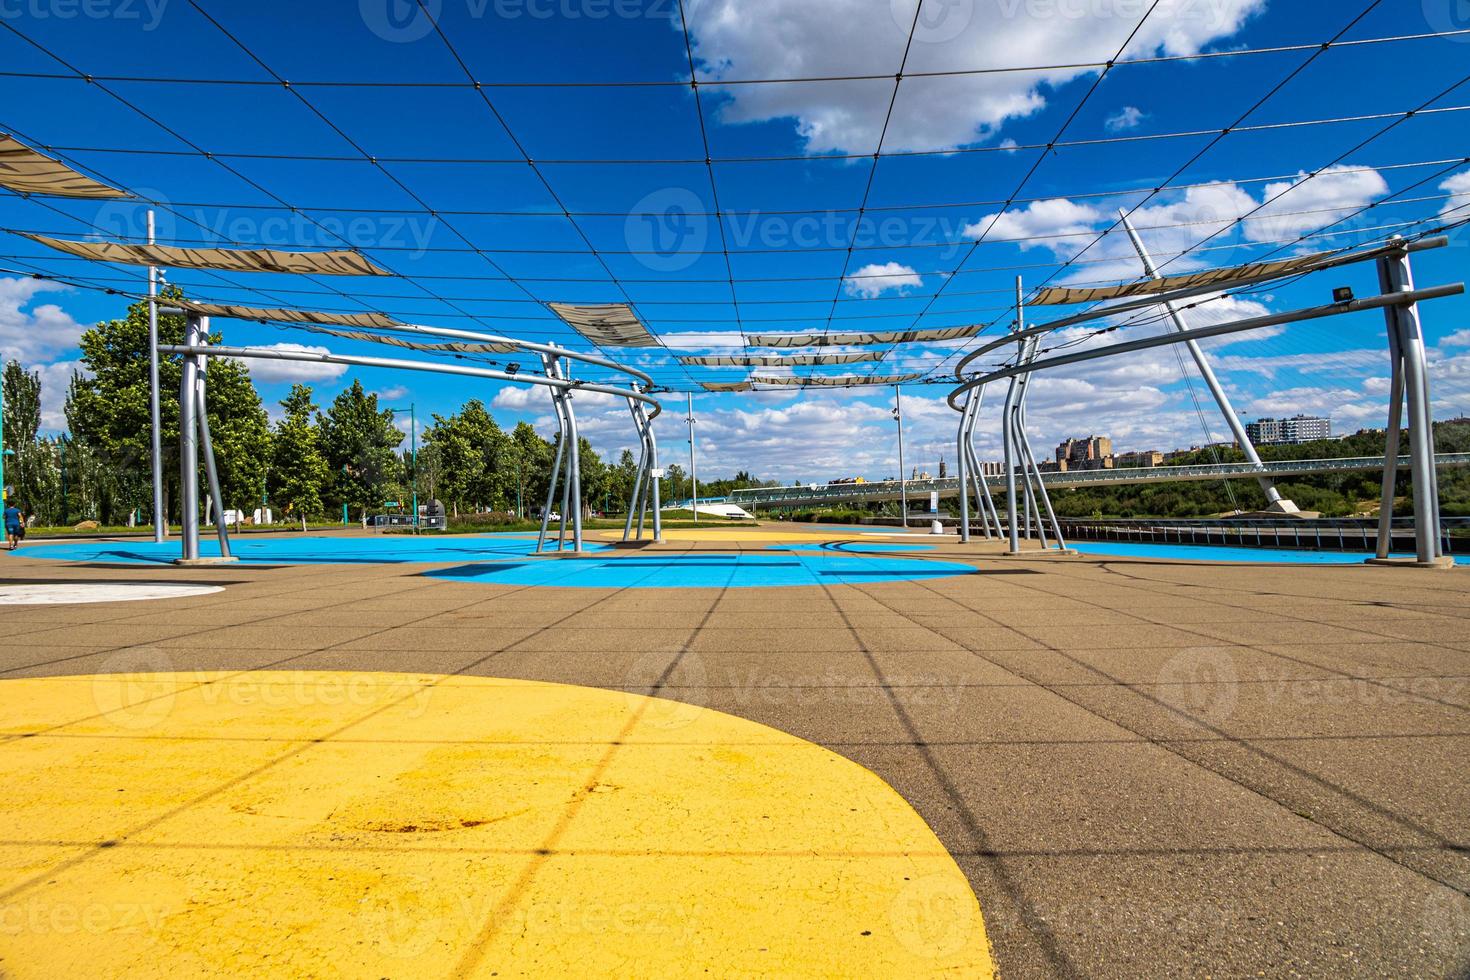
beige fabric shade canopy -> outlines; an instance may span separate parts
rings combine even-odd
[[[356,251],[297,252],[268,249],[194,248],[157,245],[61,240],[35,234],[21,233],[26,237],[57,250],[86,259],[127,264],[242,272],[265,272],[328,275],[361,275],[386,276],[390,274]]]
[[[679,356],[678,360],[684,364],[694,366],[719,367],[820,366],[881,361],[885,352],[872,351],[833,354],[762,355]]]
[[[426,342],[410,340],[397,336],[315,326],[306,326],[308,331],[347,339],[378,343],[421,352],[463,354],[496,353],[503,354],[520,352],[523,348],[510,344],[453,341],[445,342]]]
[[[659,343],[628,305],[624,303],[581,305],[553,302],[547,305],[558,317],[587,339],[601,346],[628,347],[657,347]]]
[[[1232,285],[1258,279],[1285,276],[1336,264],[1339,257],[1334,253],[1316,253],[1276,262],[1261,262],[1101,287],[1051,287],[1040,290],[1035,298],[1027,302],[1027,306],[1070,305],[1129,298],[1176,290],[1204,287],[1227,288]]]
[[[780,348],[823,346],[857,346],[882,345],[917,342],[934,342],[975,337],[984,328],[975,324],[965,326],[891,331],[865,332],[752,335],[748,338],[750,345]]]
[[[753,385],[748,381],[738,382],[700,382],[701,387],[705,390],[711,392],[745,392],[753,389]]]
[[[900,375],[892,375],[808,377],[776,377],[754,376],[749,380],[755,384],[783,386],[816,387],[851,387],[875,385],[893,385],[917,380],[922,374],[913,373]]]
[[[226,304],[217,304],[183,300],[177,300],[170,303],[191,312],[205,316],[257,321],[272,321],[303,324],[314,324],[371,329],[386,329],[402,325],[400,321],[381,313],[370,312],[358,313],[335,313],[278,308],[258,308]]]
[[[35,150],[5,134],[0,134],[0,186],[22,193],[86,199],[112,199],[129,197],[126,192],[98,182]]]

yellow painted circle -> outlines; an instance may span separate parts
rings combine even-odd
[[[514,975],[994,975],[980,910],[964,876],[923,820],[883,780],[849,760],[790,735],[716,711],[618,692],[524,681],[386,673],[214,672],[118,674],[0,681],[0,714],[7,827],[0,849],[0,977],[249,975],[415,977]]]

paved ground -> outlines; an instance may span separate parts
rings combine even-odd
[[[1470,976],[1470,572],[1372,568],[1212,566],[1132,559],[1005,558],[945,543],[921,558],[974,560],[977,574],[923,581],[775,589],[573,589],[520,587],[429,578],[423,565],[189,569],[59,564],[0,554],[0,581],[212,582],[223,594],[90,606],[9,606],[4,616],[3,677],[158,671],[273,669],[407,671],[560,681],[679,699],[757,721],[820,744],[872,770],[902,794],[929,824],[970,879],[1003,976]],[[768,551],[768,543],[676,541],[661,551]]]

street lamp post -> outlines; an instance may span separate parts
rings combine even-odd
[[[148,303],[149,385],[152,519],[155,543],[163,543],[168,530],[163,506],[163,490],[158,342],[158,305],[157,300],[159,269],[150,265],[148,271]],[[147,213],[147,240],[151,246],[155,241],[155,213],[151,208]]]
[[[688,413],[686,421],[688,425],[691,469],[690,467],[691,487],[691,507],[693,514],[693,523],[698,524],[698,516],[697,505],[698,501],[697,476],[695,453],[694,427],[696,420],[693,413],[692,402],[692,393],[688,393],[687,406]]]
[[[410,465],[412,472],[412,484],[411,488],[412,500],[412,521],[416,534],[420,528],[418,501],[417,441],[416,410],[416,404],[412,402],[408,409],[388,409],[389,412],[395,415],[407,412],[410,416],[410,437],[411,441],[410,458]]]
[[[898,458],[901,501],[901,525],[904,529],[908,529],[907,479],[904,475],[905,471],[903,437],[903,425],[901,401],[901,387],[895,384],[895,406],[891,413],[897,424],[898,444]]]

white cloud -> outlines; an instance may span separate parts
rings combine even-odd
[[[497,392],[491,401],[491,407],[515,411],[533,410],[538,411],[549,409],[551,404],[548,389],[541,386],[506,385]]]
[[[278,382],[303,383],[333,380],[347,372],[347,365],[319,362],[255,359],[246,362],[254,382]],[[301,351],[324,354],[329,352],[326,347],[301,345],[288,343],[281,343],[272,345],[262,345],[266,350]]]
[[[1469,217],[1470,208],[1465,207],[1470,201],[1470,170],[1466,170],[1451,177],[1440,185],[1440,189],[1452,195],[1445,203],[1440,213],[1443,215],[1453,211],[1456,217]]]
[[[1269,183],[1256,194],[1230,181],[1216,181],[1162,196],[1155,204],[1135,210],[1129,220],[1144,241],[1155,263],[1171,274],[1247,261],[1255,252],[1232,255],[1231,242],[1261,243],[1295,239],[1320,229],[1386,195],[1390,189],[1381,174],[1371,168],[1345,167],[1328,168],[1314,178],[1302,173],[1292,180]],[[1124,229],[1108,230],[1117,219],[1115,208],[1061,198],[1041,201],[984,216],[964,228],[965,236],[990,240],[1017,240],[1021,250],[1044,247],[1063,260],[1075,259],[1089,244],[1084,260],[1068,278],[1069,282],[1127,280],[1143,275],[1139,258]],[[1211,238],[1210,251],[1179,258],[1182,253]]]
[[[1081,233],[1092,231],[1105,215],[1098,209],[1063,199],[1051,199],[1033,202],[1026,206],[988,215],[963,229],[963,235],[970,238],[984,237],[988,240],[1017,241],[1022,249],[1044,246],[1057,250],[1078,249],[1086,242]],[[1075,235],[1079,238],[1054,238],[1061,235]]]
[[[1352,213],[1389,193],[1389,186],[1376,170],[1333,166],[1312,178],[1302,172],[1294,180],[1266,184],[1262,192],[1263,207],[1245,223],[1244,234],[1248,240],[1263,242],[1294,238],[1310,233]]]
[[[847,277],[844,283],[844,289],[849,295],[864,298],[875,298],[890,289],[901,289],[922,287],[922,279],[912,267],[891,261],[883,264],[870,264],[862,267]]]
[[[44,292],[70,291],[66,288],[40,280],[16,278],[0,278],[0,358],[27,363],[48,360],[61,352],[75,349],[85,329],[55,304],[40,304],[25,312],[36,294]]]
[[[406,397],[410,394],[410,389],[402,385],[393,385],[377,390],[375,393],[380,400],[392,401],[396,401]]]
[[[1136,129],[1147,116],[1144,112],[1137,107],[1129,105],[1124,107],[1107,118],[1104,123],[1105,128],[1110,132],[1115,133]]]
[[[685,9],[702,78],[770,78],[898,72],[919,0],[686,0]],[[910,73],[1081,62],[1101,63],[1115,56],[1144,15],[1139,4],[1027,4],[1017,0],[927,0],[919,17],[904,70]],[[1010,119],[1026,117],[1046,107],[1050,92],[1097,69],[1071,68],[1040,72],[1009,72],[906,79],[900,88],[884,144],[885,149],[947,149],[984,140]],[[757,85],[705,90],[725,99],[718,110],[721,120],[731,123],[792,119],[809,152],[872,152],[877,146],[894,88],[891,79],[862,82]],[[1216,40],[1233,36],[1252,15],[1266,8],[1266,0],[1162,0],[1128,43],[1124,57],[1161,51],[1173,55],[1196,54]]]

